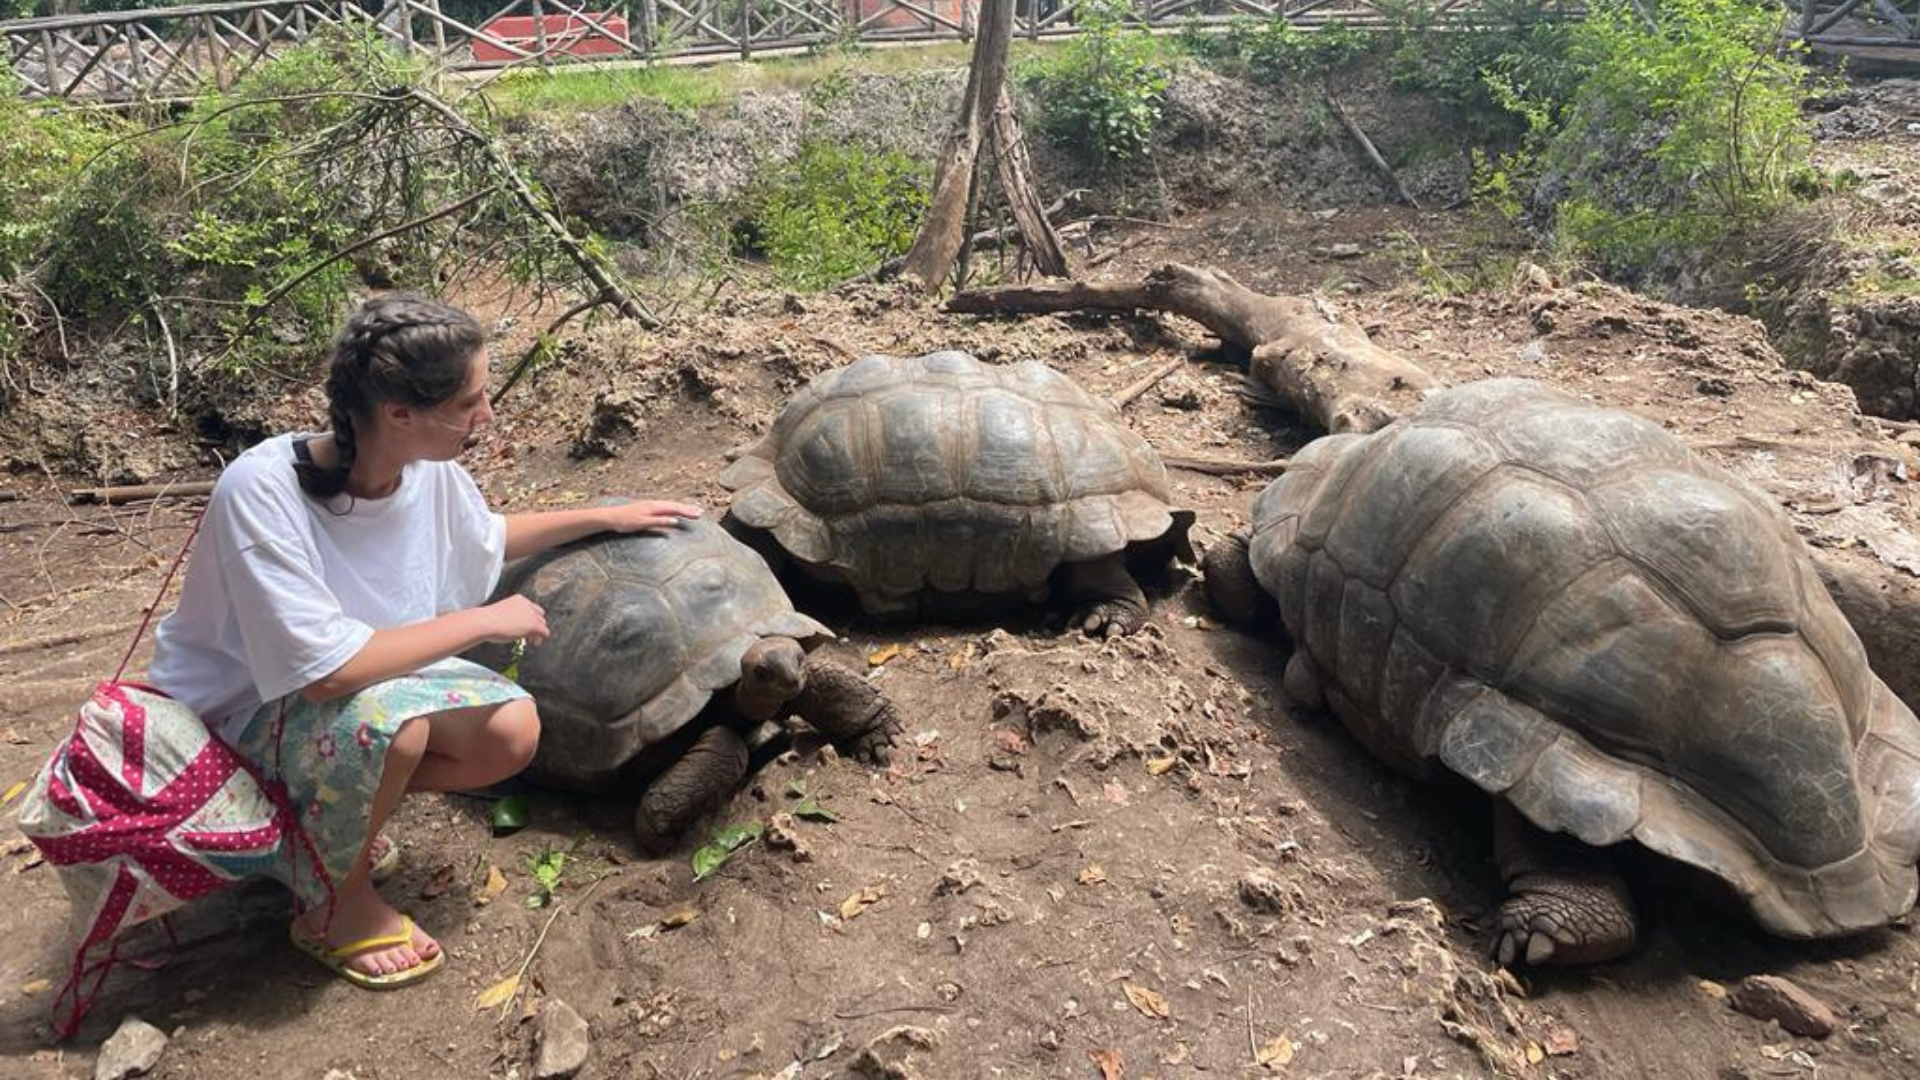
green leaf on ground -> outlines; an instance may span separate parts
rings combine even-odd
[[[524,796],[515,794],[502,799],[495,804],[489,815],[489,821],[494,835],[499,836],[510,834],[527,826],[530,817],[528,800]]]
[[[789,780],[786,795],[799,800],[792,812],[796,818],[831,823],[839,820],[835,813],[823,807],[814,796],[809,793],[804,780]]]
[[[694,852],[691,860],[695,881],[700,881],[710,876],[729,860],[733,854],[759,838],[763,831],[763,826],[758,820],[724,827],[715,831],[711,840]]]
[[[831,823],[839,820],[836,814],[819,804],[816,798],[810,795],[802,799],[796,806],[792,812],[795,817],[808,820]]]

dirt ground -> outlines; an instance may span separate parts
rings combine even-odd
[[[0,1075],[29,1078],[90,1076],[99,1043],[130,1013],[173,1035],[152,1076],[170,1079],[532,1077],[540,1019],[564,1002],[591,1026],[589,1077],[1565,1077],[1914,1076],[1920,1063],[1920,946],[1910,920],[1845,942],[1788,944],[1693,899],[1658,865],[1632,867],[1647,926],[1630,958],[1583,972],[1500,973],[1486,959],[1497,883],[1485,804],[1413,786],[1375,764],[1332,721],[1288,709],[1275,645],[1216,627],[1189,568],[1175,568],[1155,590],[1152,625],[1129,640],[1088,642],[1045,615],[1017,625],[883,628],[832,610],[836,656],[869,672],[907,718],[908,752],[878,772],[805,744],[769,763],[714,822],[763,821],[811,793],[838,821],[798,823],[799,852],[755,843],[698,884],[686,858],[639,859],[625,835],[631,804],[531,791],[532,827],[492,838],[480,797],[410,799],[396,826],[407,868],[389,892],[449,948],[448,970],[404,993],[365,994],[331,978],[286,943],[287,897],[266,884],[204,901],[181,920],[182,946],[164,967],[117,976],[79,1041],[55,1047],[44,1026],[48,981],[61,978],[68,906],[53,869],[37,863],[8,816],[0,831]],[[1129,277],[1169,259],[1222,266],[1264,291],[1315,291],[1448,381],[1526,373],[1653,416],[1788,501],[1810,542],[1857,543],[1892,572],[1920,573],[1911,545],[1913,451],[1852,409],[1850,392],[1783,370],[1753,323],[1522,274],[1518,285],[1459,300],[1431,296],[1407,239],[1443,259],[1470,222],[1394,209],[1319,211],[1248,206],[1100,236],[1093,274]],[[719,508],[725,452],[764,431],[785,394],[851,352],[965,348],[993,362],[1041,358],[1108,394],[1176,356],[1191,361],[1125,412],[1163,452],[1260,459],[1287,455],[1307,436],[1289,416],[1246,400],[1238,366],[1193,325],[1168,317],[977,320],[947,315],[881,286],[822,297],[738,296],[663,335],[603,328],[511,395],[467,465],[506,510],[565,506],[606,492],[688,497]],[[1,479],[0,647],[0,787],[32,775],[92,680],[109,674],[191,520],[190,504],[68,508],[46,476]],[[1788,976],[1836,1010],[1840,1030],[1824,1041],[1798,1038],[1728,1008],[1727,989],[1760,973]],[[1240,526],[1261,480],[1176,472],[1175,494],[1198,513],[1201,544]],[[530,908],[529,857],[556,846],[576,851],[551,906]],[[477,1009],[478,995],[525,967],[524,989],[503,1008]],[[287,427],[316,422],[315,398],[296,394],[274,408]],[[172,437],[130,418],[127,438]],[[568,455],[585,443],[612,457]]]

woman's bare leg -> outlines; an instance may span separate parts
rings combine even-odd
[[[370,846],[404,794],[427,751],[429,728],[425,717],[405,721],[388,747],[383,772],[370,809],[367,837],[346,879],[337,887],[331,911],[311,911],[301,917],[301,932],[322,938],[330,947],[399,932],[403,917],[383,899],[371,883]],[[369,975],[393,974],[416,966],[438,953],[440,945],[416,926],[410,944],[364,952],[350,959],[349,966]]]
[[[323,939],[333,947],[376,936],[397,933],[401,927],[401,914],[385,901],[371,883],[371,845],[407,791],[449,791],[483,787],[516,774],[529,762],[538,743],[539,717],[530,698],[505,703],[446,711],[411,719],[402,725],[389,746],[382,775],[369,812],[367,839],[339,890]],[[438,953],[439,943],[416,926],[410,944],[363,953],[351,959],[351,967],[369,974],[392,974],[414,967]],[[302,919],[305,932],[316,932],[326,914],[317,912]]]
[[[502,704],[447,711],[425,717],[429,731],[424,757],[412,771],[408,791],[458,791],[479,789],[516,775],[530,763],[539,741],[539,718],[533,700],[524,698]]]

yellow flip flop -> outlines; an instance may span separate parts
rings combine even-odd
[[[400,971],[382,975],[366,973],[348,966],[351,960],[367,952],[409,944],[413,939],[415,924],[410,917],[403,915],[401,929],[395,933],[371,937],[336,947],[328,947],[324,941],[307,936],[296,921],[290,925],[289,937],[295,947],[331,970],[342,979],[358,987],[371,990],[390,990],[409,985],[424,978],[443,965],[445,955],[444,950],[424,959],[418,964]]]
[[[399,872],[401,865],[401,857],[400,846],[385,833],[378,833],[372,842],[371,851],[370,880],[376,885],[384,884]]]

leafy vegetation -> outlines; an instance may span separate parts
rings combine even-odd
[[[1024,79],[1039,103],[1038,128],[1057,144],[1074,148],[1095,169],[1104,171],[1145,155],[1160,117],[1162,101],[1171,73],[1158,44],[1142,30],[1130,29],[1126,19],[1132,8],[1122,0],[1081,0],[1075,15],[1079,35],[1055,49],[1040,54],[1027,64]]]
[[[1197,21],[1183,27],[1179,40],[1183,52],[1227,74],[1265,83],[1279,83],[1315,77],[1346,67],[1375,50],[1379,40],[1373,30],[1337,22],[1309,32],[1282,18],[1258,20],[1242,17],[1230,20],[1224,33],[1210,33]]]
[[[803,143],[798,156],[761,179],[745,199],[734,231],[740,253],[764,256],[778,278],[790,288],[820,290],[868,270],[910,248],[928,197],[925,168],[901,152],[874,150],[861,145],[812,140]]]
[[[759,840],[765,830],[764,825],[755,819],[746,822],[733,824],[716,829],[709,842],[696,849],[690,858],[695,883],[704,880],[714,874],[739,851]]]
[[[453,105],[432,92],[429,72],[364,28],[334,31],[253,70],[229,91],[205,94],[181,114],[153,116],[152,123],[93,118],[78,109],[38,116],[6,94],[0,144],[6,198],[0,201],[0,298],[15,332],[0,339],[0,362],[89,333],[145,337],[144,354],[165,365],[161,396],[170,408],[188,391],[241,374],[296,370],[317,356],[357,282],[444,289],[469,270],[500,271],[533,288],[605,294],[593,271],[594,247],[565,235],[543,199],[494,141],[475,100]]]
[[[1628,3],[1613,0],[1594,6],[1572,33],[1569,55],[1583,77],[1564,119],[1542,155],[1542,172],[1561,179],[1567,193],[1554,227],[1563,243],[1617,271],[1644,267],[1659,253],[1713,242],[1778,210],[1793,199],[1792,180],[1806,170],[1812,138],[1799,109],[1810,77],[1807,68],[1779,44],[1783,9],[1757,0],[1665,0],[1645,19]],[[1621,160],[1631,153],[1647,163],[1636,173],[1622,175]]]
[[[1563,0],[1483,0],[1471,25],[1442,31],[1437,25],[1442,15],[1433,0],[1380,0],[1390,19],[1384,37],[1385,67],[1395,88],[1425,96],[1456,110],[1474,143],[1495,147],[1516,140],[1529,129],[1528,118],[1514,108],[1516,98],[1555,107],[1571,99],[1580,75],[1569,63],[1570,34],[1577,21],[1578,5]],[[1598,0],[1601,5],[1619,0]]]

